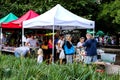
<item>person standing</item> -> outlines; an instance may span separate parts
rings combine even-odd
[[[75,49],[71,41],[72,39],[71,35],[69,34],[68,33],[65,37],[65,41],[63,47],[64,45],[64,50],[66,57],[66,63],[73,63],[73,56],[75,52]]]
[[[80,37],[78,44],[77,42],[76,51],[77,49],[76,54],[76,61],[79,61],[77,62],[82,61],[83,61],[84,56],[83,58],[83,56],[85,52],[85,48],[83,47],[82,46],[85,40],[85,38],[84,37]]]
[[[85,38],[83,37],[82,36],[79,40],[79,42],[78,42],[76,47],[79,49],[80,49],[84,48],[82,46],[84,42]]]
[[[2,44],[4,44],[5,45],[7,40],[6,35],[7,34],[3,34],[2,39]]]
[[[58,48],[57,51],[57,55],[59,53],[60,64],[64,63],[63,62],[64,57],[65,58],[64,52],[62,47],[64,43],[64,36],[65,35],[61,34],[57,44]]]
[[[48,46],[48,41],[46,36],[44,39],[43,37],[43,41],[41,47],[42,48],[44,57],[43,58],[45,62],[49,63],[49,59]]]
[[[97,61],[97,42],[90,33],[87,33],[86,35],[87,41],[86,39],[85,43],[81,46],[86,47],[86,52],[84,60],[85,65],[86,64],[91,64],[89,63]]]
[[[26,44],[25,45],[29,46],[31,49],[31,56],[36,57],[37,55],[37,47],[39,46],[39,42],[35,39],[34,35],[31,35],[31,37],[27,39]]]
[[[38,47],[38,43],[39,44],[37,40],[35,39],[33,35],[31,35],[31,37],[27,39],[26,44],[27,46],[32,47]]]
[[[39,64],[43,62],[43,50],[40,48],[39,48],[37,53],[38,55],[37,59],[37,63],[39,63]]]
[[[52,59],[53,57],[52,52],[53,44],[53,40],[51,36],[48,41],[48,47],[49,59],[49,63],[52,63]]]

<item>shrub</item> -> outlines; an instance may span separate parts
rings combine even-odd
[[[94,65],[87,66],[81,63],[66,64],[60,65],[56,63],[52,64],[49,64],[49,65],[43,62],[42,64],[38,64],[36,63],[36,59],[24,58],[17,58],[11,55],[0,55],[0,76],[1,80],[3,79],[4,80],[119,80],[119,75],[114,75],[110,76],[105,73],[100,73],[96,72],[96,66]]]

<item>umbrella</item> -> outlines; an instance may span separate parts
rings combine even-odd
[[[104,32],[100,30],[95,34],[98,36],[103,36],[104,34]]]
[[[92,35],[96,32],[92,30],[90,30],[88,28],[87,33],[88,33]]]

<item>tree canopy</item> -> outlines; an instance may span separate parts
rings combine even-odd
[[[104,26],[101,28],[105,29],[106,26],[106,30],[110,32],[111,32],[111,35],[114,31],[116,33],[120,31],[120,27],[119,29],[120,23],[120,9],[119,11],[120,7],[120,1],[118,0],[114,0],[116,1],[111,1],[108,3],[109,2],[104,3],[101,5],[99,7],[100,11],[99,9],[100,12],[98,14],[96,21],[97,21],[99,25]]]
[[[118,26],[120,25],[120,1],[118,0],[1,0],[0,3],[0,18],[1,18],[5,16],[9,13],[11,12],[18,16],[19,17],[21,16],[29,10],[31,9],[38,13],[39,14],[41,14],[45,12],[50,9],[57,4],[60,4],[67,9],[77,15],[88,19],[94,20],[96,23],[96,30],[101,30],[109,32],[111,32],[111,30],[113,30],[117,33],[120,29]]]

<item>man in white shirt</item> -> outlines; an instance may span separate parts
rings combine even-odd
[[[33,37],[35,36],[31,35],[30,38],[27,39],[26,44],[27,46],[31,48],[31,52],[30,50],[32,56],[35,57],[36,57],[37,52],[37,48],[39,45],[38,40]]]
[[[32,47],[38,47],[38,41],[35,39],[34,38],[33,34],[31,37],[27,39],[26,44],[27,46]]]

